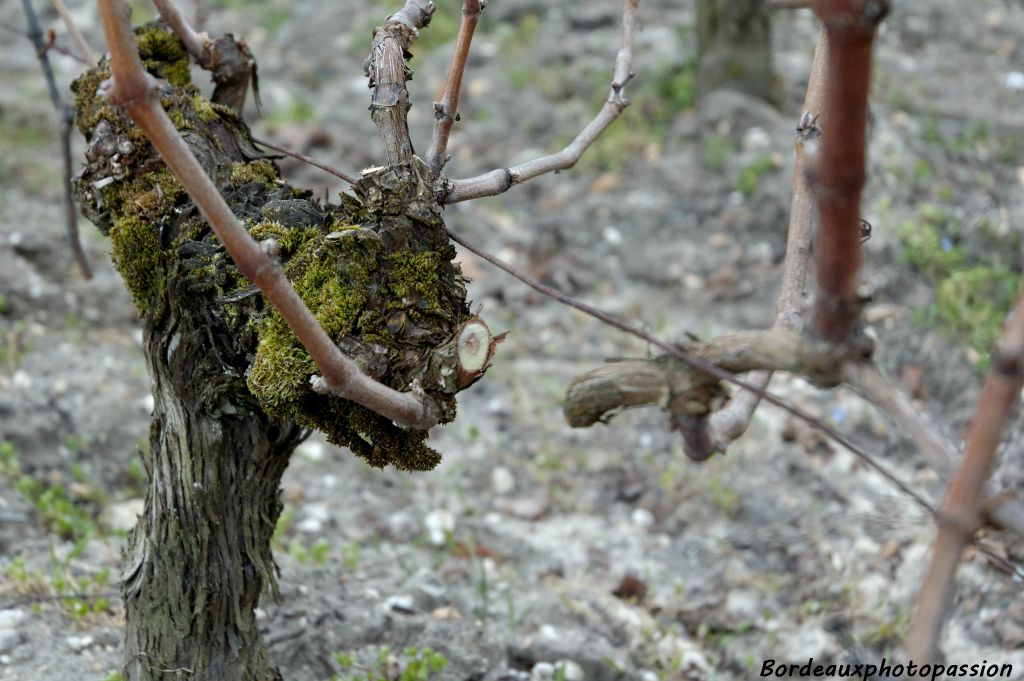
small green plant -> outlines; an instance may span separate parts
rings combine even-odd
[[[301,564],[311,563],[315,565],[325,565],[331,553],[331,547],[325,538],[319,538],[311,544],[304,543],[300,538],[296,537],[291,540],[287,546],[287,553],[297,560]]]
[[[360,564],[360,546],[357,541],[353,541],[341,548],[342,564],[349,572],[356,572]]]
[[[431,681],[447,666],[448,661],[444,655],[427,648],[407,647],[403,652],[404,661],[398,675],[394,676],[392,668],[399,663],[388,646],[383,646],[379,650],[375,661],[368,666],[359,665],[356,653],[350,652],[338,652],[333,655],[333,659],[344,671],[345,675],[334,675],[331,681]]]
[[[103,681],[124,681],[124,677],[120,671],[115,670],[110,672],[104,679]]]
[[[453,40],[457,34],[461,15],[461,0],[434,0],[438,8],[431,17],[429,29],[420,33],[416,42],[417,52],[428,52],[440,47]]]
[[[4,364],[13,369],[17,368],[21,357],[33,349],[34,343],[26,338],[28,334],[27,325],[24,320],[18,320],[8,328],[0,330],[0,364]]]
[[[522,61],[527,56],[534,51],[543,23],[542,18],[535,12],[529,12],[522,17],[516,26],[502,26],[498,28],[506,33],[502,37],[500,52],[511,63]]]
[[[663,66],[654,72],[651,85],[658,100],[661,104],[662,123],[677,114],[694,106],[696,99],[696,59],[690,59],[678,64],[671,64]]]
[[[702,152],[702,158],[705,166],[709,169],[719,172],[724,170],[728,159],[734,151],[734,146],[728,137],[724,135],[712,134],[705,137],[703,141]]]
[[[946,209],[936,204],[926,203],[920,206],[914,218],[902,224],[899,230],[899,234],[902,245],[902,258],[907,264],[932,278],[940,279],[965,266],[965,254],[959,246],[959,230],[952,217]]]
[[[25,566],[24,557],[19,555],[12,558],[9,564],[5,567],[4,574],[7,579],[16,582],[23,583],[29,581],[30,574]]]
[[[69,497],[61,484],[45,484],[31,475],[24,473],[12,445],[5,441],[0,443],[0,473],[10,481],[13,488],[19,492],[31,503],[44,526],[58,534],[63,538],[78,542],[99,533],[92,512]]]
[[[471,571],[475,573],[474,578],[477,601],[473,608],[474,617],[482,622],[486,622],[490,608],[490,586],[485,565],[481,559],[475,557],[475,551],[472,552],[473,558],[471,564]]]
[[[88,439],[86,436],[70,434],[65,437],[65,448],[71,453],[78,453],[84,450],[88,443]]]
[[[277,520],[274,533],[272,539],[272,543],[276,550],[284,549],[284,537],[295,522],[296,510],[294,506],[286,503]]]
[[[935,171],[932,165],[927,160],[920,158],[915,162],[914,169],[914,174],[917,180],[924,182],[932,180],[935,176]]]
[[[740,500],[739,495],[735,489],[729,486],[717,477],[710,480],[709,489],[712,499],[719,510],[728,516],[734,516],[740,505]]]
[[[736,189],[745,196],[749,197],[755,192],[763,176],[778,169],[778,163],[770,156],[766,155],[759,158],[749,165],[742,169],[736,183]]]
[[[316,540],[310,548],[309,553],[314,564],[319,565],[323,565],[326,563],[330,553],[331,548],[327,540],[321,537]]]
[[[312,104],[301,100],[297,100],[292,102],[290,106],[286,108],[272,111],[266,120],[268,125],[275,128],[287,123],[310,123],[316,120],[318,114]]]
[[[110,576],[109,568],[104,568],[92,576],[87,575],[75,576],[70,568],[70,563],[80,555],[85,545],[85,541],[78,541],[64,559],[58,559],[54,545],[50,545],[50,560],[51,566],[50,585],[55,595],[64,597],[59,602],[70,615],[76,618],[82,618],[94,613],[106,612],[110,606],[108,598],[99,594],[106,592]]]
[[[903,261],[926,276],[933,283],[936,293],[935,305],[917,312],[914,317],[920,323],[937,325],[947,334],[961,341],[974,350],[979,358],[976,368],[982,371],[989,365],[991,351],[998,337],[1004,317],[1011,307],[1018,288],[1018,275],[1009,267],[999,264],[972,264],[966,252],[960,245],[960,226],[947,209],[935,204],[924,204],[919,208],[915,218],[903,224],[899,230]]]

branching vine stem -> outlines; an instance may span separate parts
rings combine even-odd
[[[85,63],[90,67],[95,66],[97,62],[93,53],[70,13],[64,1],[65,0],[52,0],[52,4],[55,9],[62,20],[69,35],[78,48]]]
[[[567,147],[558,152],[537,158],[515,166],[497,169],[472,178],[452,180],[443,177],[439,178],[438,192],[444,204],[450,204],[477,198],[502,194],[515,185],[548,173],[573,167],[583,154],[613,121],[614,122],[631,103],[624,97],[625,87],[634,75],[631,69],[635,14],[640,0],[625,0],[619,49],[616,57],[613,78],[608,98],[596,116]]]
[[[819,0],[813,4],[814,11],[824,23],[828,47],[828,64],[823,118],[825,122],[818,157],[811,171],[820,221],[816,246],[817,268],[817,289],[813,316],[814,330],[820,338],[833,343],[846,342],[860,322],[859,276],[862,257],[860,242],[860,202],[866,175],[866,140],[873,43],[877,26],[888,11],[888,0]]]
[[[801,118],[796,131],[795,146],[796,159],[793,177],[786,250],[781,287],[776,311],[775,328],[800,330],[804,324],[803,316],[807,269],[810,258],[810,244],[813,233],[815,214],[812,190],[807,176],[808,160],[820,137],[819,119],[823,106],[827,60],[826,34],[821,32],[816,46]],[[687,451],[691,458],[702,459],[717,451],[724,452],[728,446],[745,432],[760,401],[759,394],[741,390],[728,404],[708,418],[708,447],[702,451]],[[763,390],[767,388],[772,376],[771,372],[759,372],[747,377],[748,381]]]
[[[434,115],[435,119],[432,139],[425,161],[430,171],[431,181],[438,177],[447,161],[447,148],[449,136],[454,123],[458,118],[458,111],[463,77],[474,33],[482,10],[486,4],[486,0],[463,0],[462,13],[453,56],[441,99],[434,103]]]
[[[197,63],[204,68],[209,68],[211,64],[213,42],[206,33],[200,33],[195,31],[171,0],[152,0],[163,20],[180,39],[188,52]]]
[[[79,270],[86,279],[92,278],[92,271],[81,242],[78,226],[78,214],[73,198],[72,177],[74,170],[71,152],[71,136],[74,120],[74,111],[62,98],[57,87],[38,18],[30,0],[22,0],[28,28],[28,36],[34,44],[47,87],[48,94],[59,120],[60,141],[63,167],[62,183],[63,187],[63,205],[66,235]],[[92,56],[87,54],[86,60]]]
[[[1004,428],[1024,386],[1024,297],[1020,297],[1012,311],[999,344],[993,364],[983,388],[968,433],[964,455],[956,472],[951,480],[943,503],[930,565],[917,599],[905,647],[908,658],[922,664],[935,661],[942,627],[953,601],[956,574],[960,564],[963,551],[984,523],[985,498],[982,492],[995,463]]]
[[[608,325],[641,339],[698,370],[744,389],[758,394],[760,398],[778,407],[822,432],[855,455],[910,497],[920,506],[933,515],[938,511],[934,505],[887,469],[865,450],[844,435],[799,407],[791,404],[774,394],[766,391],[713,364],[651,334],[641,328],[604,311],[589,305],[540,282],[474,245],[446,227],[446,232],[453,241],[537,291]]]
[[[390,16],[376,31],[366,67],[370,85],[373,90],[370,109],[372,118],[381,136],[386,151],[387,165],[394,166],[410,159],[414,152],[407,124],[407,112],[411,105],[406,85],[407,75],[406,56],[412,43],[418,35],[419,29],[427,25],[437,8],[431,0],[406,0],[404,7]]]
[[[213,41],[206,32],[197,32],[171,0],[153,0],[162,19],[181,40],[189,54],[199,66],[211,73],[216,86],[210,101],[231,107],[240,115],[243,111],[249,87],[252,83],[258,106],[258,92],[256,88],[256,64],[245,42],[228,33]],[[196,12],[197,18],[202,18],[202,3],[197,3]]]
[[[848,363],[842,370],[842,380],[899,425],[922,453],[929,458],[933,467],[941,473],[947,472],[957,456],[956,447],[938,433],[935,426],[914,408],[897,387],[884,377],[872,362]],[[1014,497],[993,493],[993,503],[983,508],[994,525],[1013,531],[1019,536],[1024,536],[1024,505]],[[449,229],[449,237],[470,251],[545,295],[575,307],[572,303],[567,303],[560,293],[536,281],[467,241]],[[345,177],[343,172],[302,155],[296,157],[338,177]],[[760,401],[764,389],[748,377],[746,381],[753,385],[739,394],[752,394]],[[826,434],[832,432],[825,425],[822,429]],[[604,317],[594,316],[601,321],[608,322]],[[812,417],[807,423],[816,424]]]

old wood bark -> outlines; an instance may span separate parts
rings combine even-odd
[[[144,514],[130,536],[122,575],[126,617],[125,679],[133,681],[182,678],[261,681],[281,678],[268,662],[253,610],[266,590],[276,591],[274,562],[269,544],[281,509],[278,486],[292,450],[302,438],[302,430],[293,423],[267,416],[239,381],[240,357],[232,348],[230,338],[218,333],[210,314],[189,297],[188,287],[169,282],[167,314],[145,326],[145,349],[155,400],[149,451],[142,455],[149,480]]]

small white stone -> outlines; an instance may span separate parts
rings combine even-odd
[[[613,246],[617,246],[622,244],[624,238],[620,230],[616,226],[609,225],[604,228],[603,232],[603,236],[606,241]]]
[[[531,671],[531,681],[552,681],[555,677],[555,666],[546,662],[538,662],[533,667]]]
[[[0,629],[0,653],[6,653],[12,650],[19,645],[20,645],[23,640],[22,632],[12,629]]]
[[[749,259],[754,262],[764,264],[770,264],[773,258],[773,249],[771,244],[765,241],[760,241],[749,248],[747,254]]]
[[[27,616],[25,611],[17,609],[8,609],[4,610],[0,610],[0,628],[14,628],[23,621]]]
[[[745,132],[742,141],[742,146],[745,152],[762,152],[768,150],[771,144],[771,139],[769,135],[763,128],[757,127],[752,127]]]
[[[155,406],[155,402],[154,398],[152,394],[148,394],[139,399],[139,405],[144,411],[148,413],[152,412]]]
[[[318,462],[323,460],[325,452],[325,448],[322,442],[314,440],[308,440],[297,447],[296,453],[311,461]]]
[[[425,516],[424,521],[425,528],[428,534],[429,541],[436,546],[441,546],[447,543],[449,535],[454,532],[455,526],[455,517],[453,513],[446,509],[437,509],[430,512]]]
[[[28,389],[32,387],[33,381],[30,375],[23,370],[18,370],[14,372],[12,379],[12,383],[15,388],[21,388]]]
[[[323,522],[316,518],[307,517],[303,519],[296,524],[296,531],[308,534],[318,534],[322,532],[323,528]]]
[[[552,625],[548,624],[543,624],[538,631],[540,637],[551,640],[559,640],[558,630]]]
[[[94,639],[90,636],[68,636],[65,640],[69,648],[76,652],[80,652],[90,647],[94,644]]]
[[[1024,91],[1024,72],[1016,71],[1010,71],[1003,75],[1003,84],[1006,88],[1017,92]]]
[[[639,527],[646,529],[652,528],[655,523],[655,519],[653,515],[649,510],[642,508],[637,508],[632,511],[631,518],[632,522]]]
[[[415,611],[414,599],[410,596],[406,595],[394,595],[387,598],[383,605],[383,609],[387,612],[392,612],[409,613]]]
[[[724,608],[727,613],[734,615],[751,622],[756,621],[760,614],[762,603],[761,595],[756,591],[748,589],[731,589],[727,597]]]
[[[795,629],[782,634],[778,643],[780,650],[790,657],[781,659],[796,659],[812,658],[817,659],[828,656],[830,640],[830,635],[818,625],[812,622],[808,622]]]
[[[302,506],[301,511],[301,519],[296,525],[297,530],[304,533],[314,534],[319,533],[330,518],[330,513],[325,504],[319,503],[310,503]]]
[[[514,491],[516,482],[514,475],[507,467],[501,466],[496,466],[491,473],[491,480],[492,488],[497,495],[504,495]]]
[[[467,91],[471,97],[477,98],[486,95],[492,88],[492,84],[490,80],[480,77],[470,80],[467,86]],[[479,43],[481,49],[485,50],[489,48],[492,54],[496,49],[493,43],[489,43],[483,41]],[[484,56],[481,52],[477,51],[477,56]],[[474,50],[477,50],[477,43],[474,43]]]
[[[321,503],[309,503],[311,504],[306,504],[301,508],[304,517],[312,517],[324,522],[330,518],[330,512],[325,504]]]
[[[112,503],[102,510],[97,519],[101,524],[113,531],[129,531],[136,525],[137,517],[144,512],[145,503],[143,498],[134,498],[118,502]]]
[[[562,672],[561,677],[566,681],[584,681],[585,677],[585,673],[581,665],[572,660],[561,660],[556,663],[556,668]]]
[[[659,661],[666,665],[677,664],[679,671],[684,673],[682,678],[693,679],[707,679],[710,667],[705,657],[698,647],[691,641],[675,634],[668,634],[659,641],[656,647],[656,653]]]
[[[655,672],[651,670],[645,670],[641,672],[640,677],[641,681],[660,681],[659,675]]]

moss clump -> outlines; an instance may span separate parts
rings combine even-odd
[[[446,240],[415,244],[407,232],[428,233],[438,229],[439,222],[427,225],[404,216],[381,216],[367,225],[353,225],[351,218],[365,215],[364,205],[350,212],[338,208],[333,222],[314,227],[300,225],[286,228],[281,222],[266,221],[253,225],[249,233],[260,239],[272,238],[280,244],[285,272],[323,329],[364,372],[398,390],[410,390],[415,383],[441,403],[445,421],[454,417],[455,399],[429,380],[425,369],[432,350],[448,339],[457,325],[469,315],[461,276],[451,261],[455,251]],[[266,411],[323,431],[331,442],[346,446],[376,467],[391,464],[404,469],[416,470],[432,468],[441,457],[425,445],[424,432],[403,430],[377,414],[345,400],[313,393],[309,381],[318,370],[277,311],[269,311],[258,323],[258,346],[248,377],[248,385]],[[377,185],[372,193],[382,210],[393,207],[392,191],[411,197],[419,191],[406,187],[383,189]]]
[[[270,185],[277,181],[279,176],[277,171],[273,164],[263,158],[245,163],[233,163],[231,167],[230,178],[231,185],[240,186],[252,182]]]
[[[115,221],[111,230],[112,249],[111,253],[114,263],[122,277],[139,311],[149,309],[153,300],[161,294],[166,273],[165,269],[166,255],[161,247],[158,230],[154,229],[153,225],[135,216],[127,215]]]
[[[191,85],[188,55],[183,45],[176,35],[160,23],[151,23],[136,29],[135,33],[139,48],[139,53],[145,67],[154,77],[166,80],[173,86],[183,88]],[[93,130],[102,119],[120,126],[124,118],[122,113],[97,95],[100,86],[112,76],[105,59],[97,68],[89,71],[72,83],[71,88],[75,96],[76,121],[81,130]],[[145,143],[145,136],[138,129],[132,129],[134,142]],[[206,103],[203,109],[212,109],[210,104]],[[200,95],[198,99],[205,101]],[[193,94],[198,95],[198,89]]]
[[[154,22],[137,28],[135,32],[141,58],[146,69],[156,77],[166,79],[173,87],[184,87],[191,84],[188,53],[178,37],[161,23]]]
[[[131,216],[156,222],[167,216],[174,206],[186,198],[183,188],[170,170],[163,166],[148,173],[129,177],[114,183],[100,190],[105,208],[113,214]]]

